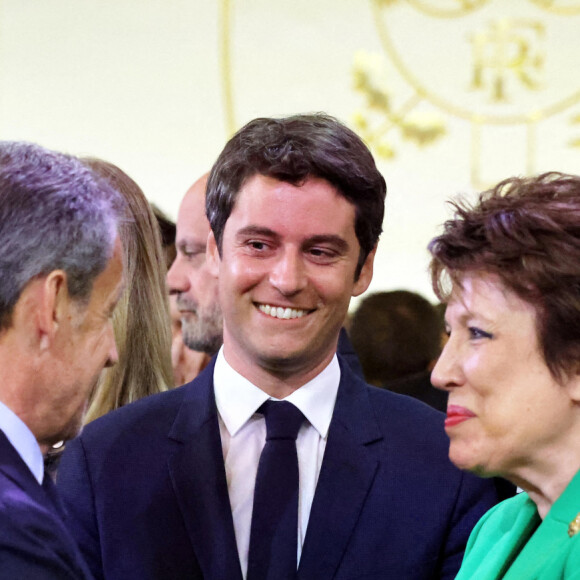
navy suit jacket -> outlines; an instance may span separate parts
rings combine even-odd
[[[198,378],[183,387],[144,399],[107,415],[87,426],[80,437],[68,444],[59,471],[59,485],[70,516],[70,527],[95,577],[110,580],[190,579],[241,580],[241,575],[228,494],[213,387],[213,362]],[[468,536],[476,521],[497,501],[494,483],[460,472],[448,461],[448,441],[443,428],[443,415],[418,401],[366,385],[341,360],[341,380],[297,575],[298,580],[354,579],[383,580],[454,578],[459,568]]]
[[[92,578],[71,535],[66,528],[56,505],[34,477],[29,469],[1,430],[0,433],[0,578],[8,580],[75,580]]]

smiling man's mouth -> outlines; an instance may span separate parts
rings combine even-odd
[[[297,309],[272,306],[265,304],[258,304],[258,309],[265,314],[272,317],[280,319],[291,319],[300,318],[308,314],[310,312],[307,310]]]

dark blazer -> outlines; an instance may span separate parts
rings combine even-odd
[[[81,436],[67,446],[59,472],[59,484],[70,515],[70,527],[96,577],[111,580],[186,579],[239,580],[241,576],[231,514],[213,388],[213,362],[198,378],[183,387],[144,399],[105,416],[86,427]],[[418,401],[366,385],[341,361],[341,381],[297,575],[300,580],[352,579],[387,580],[455,578],[469,533],[481,515],[497,501],[493,484],[458,471],[448,460],[448,440],[443,429],[443,415]]]
[[[64,524],[56,504],[38,483],[27,466],[1,430],[0,433],[0,578],[8,580],[24,579],[29,580],[75,580],[92,578],[73,539]]]
[[[347,362],[349,366],[358,376],[364,380],[364,373],[360,361],[356,352],[353,347],[346,329],[342,327],[339,334],[337,349],[337,354],[342,357],[343,360]]]

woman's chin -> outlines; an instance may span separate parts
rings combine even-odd
[[[474,454],[464,449],[454,449],[453,443],[450,448],[449,457],[452,463],[458,468],[464,471],[467,471],[481,477],[489,477],[490,471],[489,467],[484,463]]]

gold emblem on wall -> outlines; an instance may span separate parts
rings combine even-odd
[[[562,147],[580,147],[580,113],[573,110],[580,102],[580,80],[575,73],[580,63],[579,51],[565,49],[578,45],[575,41],[580,23],[580,0],[512,0],[508,3],[501,0],[371,0],[374,21],[383,52],[378,54],[360,51],[355,57],[353,69],[354,89],[362,95],[363,103],[353,116],[354,125],[380,158],[392,159],[402,147],[400,138],[427,147],[452,134],[452,120],[468,123],[471,138],[469,154],[472,184],[482,187],[498,179],[493,170],[500,161],[504,164],[510,161],[515,173],[534,173],[538,164],[538,131],[541,125],[562,114],[568,114],[567,125],[570,133],[559,135]]]

